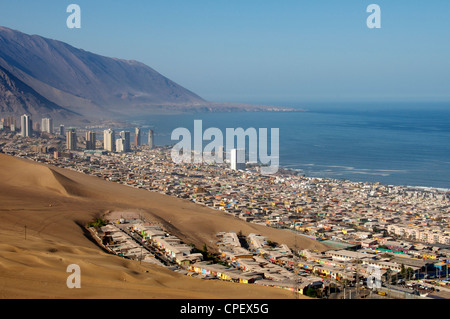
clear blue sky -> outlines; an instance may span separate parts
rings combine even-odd
[[[340,0],[281,0],[277,1],[253,0],[157,0],[108,1],[98,0],[33,0],[0,1],[0,24],[24,32],[64,41],[76,47],[107,56],[141,61],[183,86],[207,99],[215,101],[254,102],[377,100],[395,100],[450,101],[450,0],[419,1],[409,0]],[[82,29],[68,29],[66,8],[71,2],[81,6]],[[366,7],[373,2],[381,7],[381,29],[368,29]]]

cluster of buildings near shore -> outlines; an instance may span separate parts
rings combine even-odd
[[[122,131],[117,139],[113,130],[103,129],[103,141],[95,139],[93,131],[86,129],[81,136],[71,135],[76,129],[56,130],[49,128],[48,120],[42,120],[42,132],[35,131],[29,137],[24,129],[18,131],[13,120],[9,118],[1,120],[0,131],[0,146],[1,152],[93,175],[106,180],[182,198],[234,216],[248,222],[285,229],[322,242],[330,247],[330,252],[322,253],[310,251],[302,251],[297,255],[306,261],[302,268],[337,279],[351,279],[355,263],[361,267],[377,264],[383,269],[398,272],[404,267],[412,269],[416,277],[446,277],[450,253],[450,190],[409,187],[300,176],[292,172],[282,170],[272,175],[261,175],[257,165],[248,165],[243,169],[231,168],[230,163],[218,164],[176,164],[171,160],[170,147],[155,147],[152,138],[149,144],[141,145],[138,128],[134,133],[134,143],[131,142],[130,132]]]

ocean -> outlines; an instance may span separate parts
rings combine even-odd
[[[286,106],[307,109],[300,112],[269,112],[213,113],[174,115],[158,115],[135,119],[133,125],[141,127],[146,135],[149,127],[155,131],[155,145],[173,145],[179,141],[171,141],[171,133],[175,128],[184,127],[193,132],[194,120],[202,120],[203,130],[212,127],[220,128],[224,135],[226,128],[267,128],[270,136],[270,128],[279,128],[279,155],[280,167],[291,169],[305,176],[340,179],[362,182],[378,182],[382,184],[416,186],[450,189],[450,103],[356,103],[318,103],[306,105],[302,103],[278,104]],[[135,128],[127,128],[133,133]],[[142,139],[148,140],[145,134]]]

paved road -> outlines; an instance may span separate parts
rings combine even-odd
[[[119,227],[123,232],[132,238],[141,246],[153,255],[166,266],[178,266],[172,262],[162,253],[155,247],[151,245],[146,241],[142,242],[142,237],[137,234],[132,232],[126,228]]]

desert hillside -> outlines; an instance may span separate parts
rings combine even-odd
[[[87,236],[82,226],[96,217],[111,211],[136,212],[142,214],[147,219],[161,222],[172,233],[187,243],[193,243],[199,247],[206,243],[211,250],[215,248],[215,233],[222,231],[241,231],[245,234],[256,232],[269,237],[274,241],[291,245],[296,243],[298,248],[327,249],[322,244],[300,237],[295,240],[293,235],[287,232],[247,223],[223,213],[182,200],[101,180],[95,177],[0,154],[0,298],[240,298],[293,298],[293,294],[279,289],[214,281],[206,281],[181,275],[161,267],[125,259],[105,253]],[[70,289],[66,287],[67,267],[71,264],[77,264],[81,267],[82,289]]]
[[[160,74],[148,66],[138,62],[106,57],[73,47],[63,42],[34,35],[30,35],[4,27],[0,27],[0,65],[36,91],[41,96],[61,106],[82,114],[88,117],[105,111],[122,113],[124,107],[128,113],[139,110],[145,112],[146,108],[152,105],[196,105],[206,103],[202,98]]]
[[[30,35],[0,25],[0,111],[11,116],[19,116],[26,112],[36,118],[49,116],[65,124],[75,125],[107,119],[123,120],[124,117],[154,114],[170,114],[184,112],[276,111],[294,109],[273,106],[210,102],[164,76],[152,68],[138,61],[103,56],[75,47],[63,42],[36,35]]]

